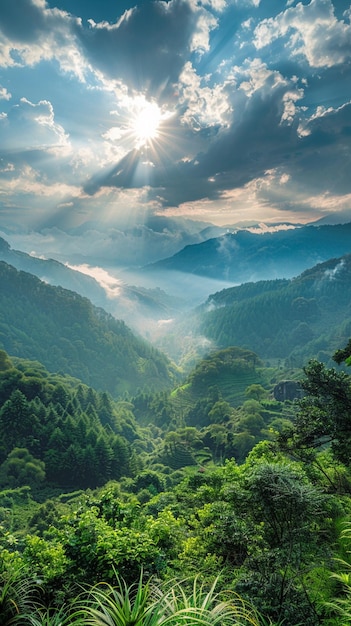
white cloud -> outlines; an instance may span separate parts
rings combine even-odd
[[[121,294],[121,290],[123,286],[123,281],[115,277],[110,275],[107,271],[100,267],[96,267],[85,264],[77,265],[73,265],[66,263],[67,267],[76,271],[78,271],[95,279],[102,287],[105,291],[107,295],[110,299],[118,298]]]
[[[249,59],[244,62],[242,66],[234,66],[231,72],[231,77],[237,82],[238,86],[244,91],[246,96],[250,98],[255,92],[264,90],[269,92],[278,86],[287,85],[287,81],[278,71],[269,69],[266,64],[259,57],[252,60]]]
[[[10,100],[12,96],[11,93],[10,94],[4,86],[3,88],[0,84],[0,100]]]
[[[342,273],[346,265],[344,260],[341,260],[340,262],[336,264],[336,266],[332,269],[325,270],[324,275],[325,278],[329,280],[335,280],[338,274]]]
[[[282,124],[284,122],[290,124],[295,120],[298,111],[298,107],[296,106],[296,102],[301,99],[304,95],[304,91],[302,89],[298,89],[293,91],[291,90],[286,91],[283,97],[284,111],[281,120]]]
[[[343,125],[348,125],[348,115],[351,105],[351,100],[336,108],[329,106],[328,108],[323,105],[318,105],[316,109],[310,116],[306,116],[305,119],[301,119],[298,129],[298,133],[300,137],[307,137],[311,135],[314,130],[323,128],[323,133],[330,132],[334,134],[339,132]]]
[[[231,105],[225,85],[218,84],[213,87],[202,85],[206,81],[196,73],[196,71],[190,62],[187,62],[180,76],[179,88],[180,92],[180,104],[186,104],[186,108],[181,120],[195,130],[199,130],[202,127],[209,127],[214,125],[227,126],[230,120],[232,109]]]
[[[52,103],[46,100],[41,100],[37,103],[33,103],[25,98],[21,98],[20,102],[12,107],[6,116],[0,118],[0,130],[1,146],[2,150],[13,149],[26,151],[33,149],[51,150],[53,152],[63,154],[70,154],[71,148],[68,135],[60,124],[56,123]]]
[[[289,44],[294,55],[303,54],[312,67],[331,67],[344,62],[351,57],[350,39],[351,35],[351,26],[345,22],[336,18],[334,14],[334,8],[331,0],[312,0],[308,5],[298,4],[294,7],[290,7],[273,18],[264,19],[255,29],[255,38],[254,43],[257,49],[270,45],[273,41],[281,37],[289,37]]]
[[[335,194],[331,192],[327,191],[326,192],[307,197],[301,200],[304,204],[310,207],[315,208],[321,211],[321,213],[332,213],[340,211],[346,211],[350,209],[351,203],[351,193],[341,194]]]
[[[218,23],[216,18],[212,14],[207,11],[201,11],[198,17],[196,26],[195,31],[193,35],[190,47],[190,51],[195,51],[201,54],[209,51],[210,47],[210,31],[217,27]]]
[[[255,95],[261,94],[265,98],[272,98],[275,90],[282,92],[281,98],[282,112],[280,122],[290,124],[294,121],[300,111],[296,104],[304,95],[303,89],[297,87],[295,77],[290,80],[286,79],[279,71],[268,68],[266,63],[258,58],[245,60],[242,66],[234,66],[231,71],[230,77],[245,94],[246,98],[251,98]]]
[[[244,6],[248,7],[253,6],[256,8],[260,6],[261,2],[261,0],[229,0],[232,4],[240,6]]]
[[[57,200],[68,197],[79,196],[80,192],[79,188],[74,186],[59,182],[50,182],[42,179],[42,174],[31,166],[26,165],[21,168],[8,167],[7,171],[12,175],[1,181],[0,196],[5,201],[6,197],[15,193],[20,196],[28,196],[32,200],[35,196],[39,202],[39,198],[52,198]]]
[[[2,0],[1,7],[0,36],[0,66],[7,67],[23,66],[27,65],[33,66],[41,61],[57,59],[64,70],[68,72],[73,72],[83,80],[84,76],[84,62],[77,46],[77,39],[76,34],[81,24],[81,20],[67,13],[56,8],[47,8],[46,2],[41,0],[15,0]]]

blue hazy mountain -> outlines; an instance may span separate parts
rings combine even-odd
[[[142,286],[129,285],[125,281],[116,279],[115,284],[107,291],[95,278],[73,269],[54,259],[42,259],[11,248],[8,242],[0,237],[0,260],[5,262],[19,270],[33,274],[41,280],[53,286],[60,286],[87,298],[96,306],[101,307],[119,319],[127,320],[129,325],[141,332],[146,325],[146,320],[152,320],[156,318],[166,318],[172,316],[184,307],[182,299],[167,294],[164,290],[157,288],[146,288]]]
[[[207,222],[203,222],[181,218],[172,218],[160,215],[136,214],[132,210],[124,215],[115,215],[108,221],[87,221],[78,226],[67,229],[62,228],[53,222],[46,225],[37,235],[32,244],[30,234],[26,237],[15,232],[10,240],[12,246],[28,252],[35,248],[40,256],[51,257],[74,265],[86,263],[102,267],[135,268],[151,263],[176,253],[187,245],[196,244],[225,233],[228,229],[224,227],[219,227]],[[7,239],[8,233],[4,232],[3,238]]]
[[[311,225],[298,228],[258,234],[243,230],[217,237],[195,245],[187,246],[176,254],[152,264],[143,269],[147,272],[162,271],[175,271],[239,283],[274,278],[289,278],[297,275],[306,269],[334,257],[338,257],[351,252],[351,223],[345,224],[315,226]]]
[[[52,259],[42,259],[17,250],[13,250],[7,241],[0,237],[0,260],[5,262],[19,270],[27,272],[36,276],[41,280],[53,286],[61,286],[67,289],[74,291],[91,300],[98,306],[105,306],[106,296],[104,289],[99,285],[95,279],[80,272],[71,269],[59,261]]]

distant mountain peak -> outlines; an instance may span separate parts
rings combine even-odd
[[[259,234],[246,229],[224,234],[197,244],[187,246],[172,257],[157,262],[148,266],[145,271],[170,270],[204,276],[214,279],[231,281],[236,284],[245,282],[278,278],[289,278],[297,275],[309,267],[333,257],[338,257],[351,252],[351,222],[340,225],[309,225],[296,228],[280,229],[274,232],[263,232]]]

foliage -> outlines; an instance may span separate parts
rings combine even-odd
[[[333,368],[328,368],[316,360],[311,360],[304,369],[305,377],[300,383],[306,394],[298,403],[298,410],[293,427],[280,435],[281,446],[302,451],[326,447],[331,444],[331,449],[336,460],[346,464],[350,464],[351,425],[350,421],[351,403],[351,385],[350,376],[342,371],[338,372]]]
[[[133,622],[144,624],[246,624],[304,626],[328,625],[327,602],[334,619],[349,596],[341,581],[342,563],[331,581],[329,574],[334,555],[339,554],[338,528],[351,513],[349,466],[344,461],[349,442],[350,376],[313,361],[305,368],[305,397],[297,404],[276,402],[268,397],[275,380],[260,364],[261,379],[242,386],[242,402],[236,405],[225,392],[222,377],[235,384],[245,370],[256,371],[256,354],[234,348],[209,355],[174,393],[144,393],[116,402],[105,392],[98,392],[67,376],[50,374],[41,364],[2,357],[3,366],[0,372],[0,475],[4,489],[0,494],[0,542],[7,620],[20,618],[14,602],[6,603],[6,584],[13,595],[12,573],[21,572],[17,581],[41,581],[28,619],[35,626],[82,623],[108,626]],[[41,481],[35,470],[46,470],[46,481]],[[77,585],[87,589],[79,595],[77,612]],[[11,424],[16,423],[16,430],[6,437]],[[277,447],[276,432],[285,446]]]
[[[14,570],[10,572],[2,572],[0,576],[0,616],[2,626],[11,626],[14,624],[22,624],[25,615],[33,609],[37,596],[37,590],[32,580],[26,578],[20,570]]]
[[[36,486],[45,480],[45,464],[41,461],[33,457],[26,448],[14,448],[9,454],[4,462],[0,467],[0,486],[4,486],[14,488],[25,485]]]
[[[235,347],[231,347],[224,350],[218,351],[206,358],[202,359],[189,376],[189,381],[195,389],[203,391],[209,387],[218,384],[220,378],[228,372],[233,378],[243,373],[254,370],[256,366],[260,365],[260,360],[254,352]]]
[[[347,559],[337,558],[334,560],[339,571],[334,571],[331,575],[332,579],[337,585],[334,598],[332,600],[325,603],[327,608],[332,615],[335,615],[342,620],[343,626],[345,625],[351,624],[351,576],[350,549],[351,527],[348,521],[341,532],[341,542],[347,545]]]
[[[26,624],[30,626],[82,626],[82,623],[78,614],[73,612],[70,607],[65,605],[58,608],[48,608],[44,606],[42,608],[40,605],[34,607],[29,615],[25,616]]]

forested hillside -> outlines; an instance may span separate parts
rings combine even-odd
[[[304,272],[296,278],[247,283],[211,295],[207,302],[197,310],[197,318],[192,320],[192,329],[211,340],[220,348],[236,345],[253,350],[265,361],[283,359],[293,366],[302,367],[309,358],[316,357],[324,361],[330,360],[330,355],[341,345],[347,342],[351,332],[351,254],[318,265]]]
[[[290,357],[268,366],[255,350],[240,344],[238,336],[267,347],[276,334],[310,324],[316,334],[334,323],[336,331],[348,327],[350,256],[317,266],[296,279],[249,284],[215,294],[197,314],[202,323],[232,310],[228,326],[237,344],[210,351],[180,381],[179,374],[163,355],[140,340],[124,325],[73,292],[50,286],[5,264],[0,264],[0,341],[0,369],[0,624],[27,626],[99,626],[117,622],[121,626],[134,624],[136,611],[143,611],[140,626],[152,625],[150,615],[155,615],[156,625],[249,626],[338,626],[350,623],[351,612],[349,571],[351,491],[350,448],[351,377],[344,367],[350,364],[351,344],[339,343],[331,369],[316,359],[298,369]],[[293,391],[288,400],[277,399],[276,389],[288,384]]]
[[[130,475],[138,466],[137,458],[132,452],[131,443],[139,437],[136,421],[126,402],[115,406],[107,392],[97,392],[76,380],[64,375],[51,374],[38,362],[17,360],[15,365],[4,351],[0,351],[0,486],[13,488],[27,484],[38,491],[48,484],[53,488],[78,488],[95,487],[103,484],[111,478],[116,479],[124,475]]]
[[[83,258],[81,271],[75,270],[68,266],[53,259],[43,259],[14,249],[0,236],[0,260],[14,267],[18,270],[27,272],[36,276],[41,280],[50,285],[63,287],[89,299],[95,306],[100,307],[112,314],[115,318],[127,321],[128,326],[135,329],[145,337],[147,330],[146,320],[170,317],[185,306],[181,298],[172,297],[159,288],[144,288],[140,286],[132,286],[119,279],[115,279],[106,272],[108,279],[108,289],[103,288],[93,277],[84,273],[84,264],[88,270],[94,271]]]
[[[105,390],[116,396],[128,391],[134,392],[139,388],[149,388],[155,390],[169,387],[175,382],[176,370],[165,355],[140,338],[136,337],[123,321],[117,320],[102,309],[94,307],[89,300],[63,288],[49,286],[30,274],[18,270],[0,261],[0,346],[11,355],[40,361],[52,372],[64,372],[99,390]]]
[[[30,255],[18,250],[12,249],[7,241],[0,237],[0,260],[14,267],[18,270],[30,273],[47,283],[56,286],[60,286],[78,293],[84,297],[88,298],[98,306],[103,306],[106,301],[106,294],[102,287],[91,277],[71,269],[65,265],[53,259],[45,259]]]
[[[97,626],[100,614],[119,616],[117,624],[128,626],[138,610],[141,625],[149,624],[146,615],[163,616],[161,624],[256,626],[338,626],[349,623],[351,587],[347,573],[350,544],[351,477],[349,464],[351,387],[350,376],[315,361],[306,367],[301,383],[306,395],[296,403],[275,401],[271,393],[280,371],[264,368],[254,353],[234,347],[206,358],[173,393],[139,394],[127,402],[115,402],[105,393],[98,393],[69,377],[50,374],[40,364],[11,358],[4,352],[0,352],[0,614],[4,624],[81,626],[88,623]],[[222,374],[232,378],[232,386],[242,385],[249,370],[252,374],[242,403],[234,392],[230,400],[230,384],[220,387]],[[179,404],[178,395],[187,390],[192,400],[189,406]],[[336,355],[338,362],[349,361],[350,345]]]

